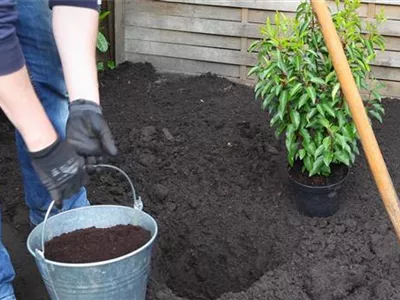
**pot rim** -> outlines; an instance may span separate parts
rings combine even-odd
[[[325,189],[330,188],[337,186],[341,184],[348,178],[350,171],[350,167],[344,164],[341,165],[345,166],[346,172],[342,179],[335,183],[328,185],[318,185],[314,186],[305,184],[300,182],[296,180],[290,176],[289,169],[288,170],[289,179],[293,182],[300,186],[317,190]]]

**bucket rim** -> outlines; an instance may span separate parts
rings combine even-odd
[[[84,263],[67,263],[59,262],[47,259],[43,254],[42,250],[37,248],[33,250],[29,243],[32,237],[32,233],[37,227],[32,230],[28,236],[26,243],[28,250],[35,259],[39,259],[43,261],[47,264],[50,264],[55,266],[75,268],[80,268],[95,267],[109,264],[124,260],[143,251],[152,245],[158,234],[158,225],[154,218],[149,214],[141,210],[132,207],[120,205],[109,205],[105,204],[103,205],[92,205],[73,209],[59,213],[48,218],[48,220],[63,215],[67,214],[72,213],[78,210],[82,210],[100,207],[114,208],[134,210],[139,212],[148,216],[154,224],[154,233],[148,242],[139,248],[134,251],[119,257],[103,261],[98,262]],[[39,250],[41,254],[39,258],[36,251]],[[44,223],[42,221],[38,226]]]

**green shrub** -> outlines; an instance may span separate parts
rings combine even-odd
[[[269,17],[261,30],[262,38],[250,45],[249,52],[258,52],[257,64],[249,71],[249,75],[254,74],[257,80],[255,88],[256,99],[260,99],[263,110],[268,110],[271,117],[270,125],[275,128],[277,137],[285,132],[289,166],[293,166],[295,161],[301,161],[304,172],[311,176],[315,175],[330,176],[332,164],[342,163],[350,167],[354,162],[358,151],[358,135],[331,60],[316,16],[309,2],[302,2],[298,7],[294,18],[289,18],[281,13],[276,13],[273,26]],[[332,18],[341,40],[353,75],[359,89],[367,94],[363,99],[368,115],[381,121],[384,111],[378,89],[383,86],[376,80],[372,79],[371,64],[376,56],[376,48],[385,49],[384,39],[378,32],[378,26],[386,20],[382,11],[372,22],[365,23],[359,16],[357,10],[360,6],[360,0],[336,1],[336,8]]]

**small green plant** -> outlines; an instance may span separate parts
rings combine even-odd
[[[100,52],[105,53],[108,51],[109,47],[109,43],[107,39],[103,33],[104,27],[103,22],[110,13],[110,11],[102,11],[99,15],[99,30],[97,36],[97,45],[96,43],[97,48]]]
[[[108,61],[107,64],[108,69],[112,70],[113,69],[117,66],[116,65],[114,61]]]
[[[97,36],[96,46],[98,51],[102,53],[107,53],[109,50],[109,43],[106,37],[103,32],[105,28],[103,24],[103,23],[106,18],[111,12],[109,11],[102,11],[99,15],[99,30]],[[110,69],[114,69],[115,67],[115,62],[110,60],[109,59],[105,65],[105,61],[98,61],[97,64],[97,70],[101,72],[105,70],[106,68]]]
[[[105,63],[101,61],[97,62],[97,70],[101,72],[104,71],[105,71],[106,67],[105,68]],[[115,68],[116,66],[114,61],[107,61],[107,68],[111,70]]]
[[[276,13],[273,26],[269,17],[261,30],[262,39],[256,41],[249,48],[250,53],[258,51],[257,64],[249,71],[249,75],[254,74],[258,82],[255,87],[256,99],[261,100],[262,110],[268,110],[271,117],[269,125],[275,128],[277,137],[285,133],[289,165],[293,166],[296,161],[300,161],[304,172],[311,176],[315,175],[330,176],[332,164],[344,164],[348,166],[354,163],[358,148],[358,135],[328,52],[318,21],[310,3],[302,2],[298,7],[294,18],[289,18],[281,13]],[[378,26],[386,20],[382,11],[373,22],[364,23],[357,13],[361,0],[336,0],[337,10],[331,15],[343,45],[353,75],[359,88],[368,95],[363,99],[369,116],[378,119],[381,123],[384,112],[379,92],[380,84],[378,80],[372,80],[371,65],[376,56],[376,48],[385,49],[384,39],[378,32]]]

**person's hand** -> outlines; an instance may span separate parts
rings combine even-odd
[[[73,146],[67,142],[58,138],[52,145],[38,152],[30,152],[32,164],[40,179],[49,192],[50,195],[58,208],[62,208],[62,201],[76,194],[82,186],[86,183],[87,175],[84,169],[84,159],[77,154]]]
[[[70,114],[67,123],[67,139],[76,149],[79,155],[83,156],[89,166],[97,163],[105,156],[115,156],[117,153],[117,149],[112,134],[108,125],[103,116],[101,107],[96,102],[85,100],[75,100],[70,105]]]

